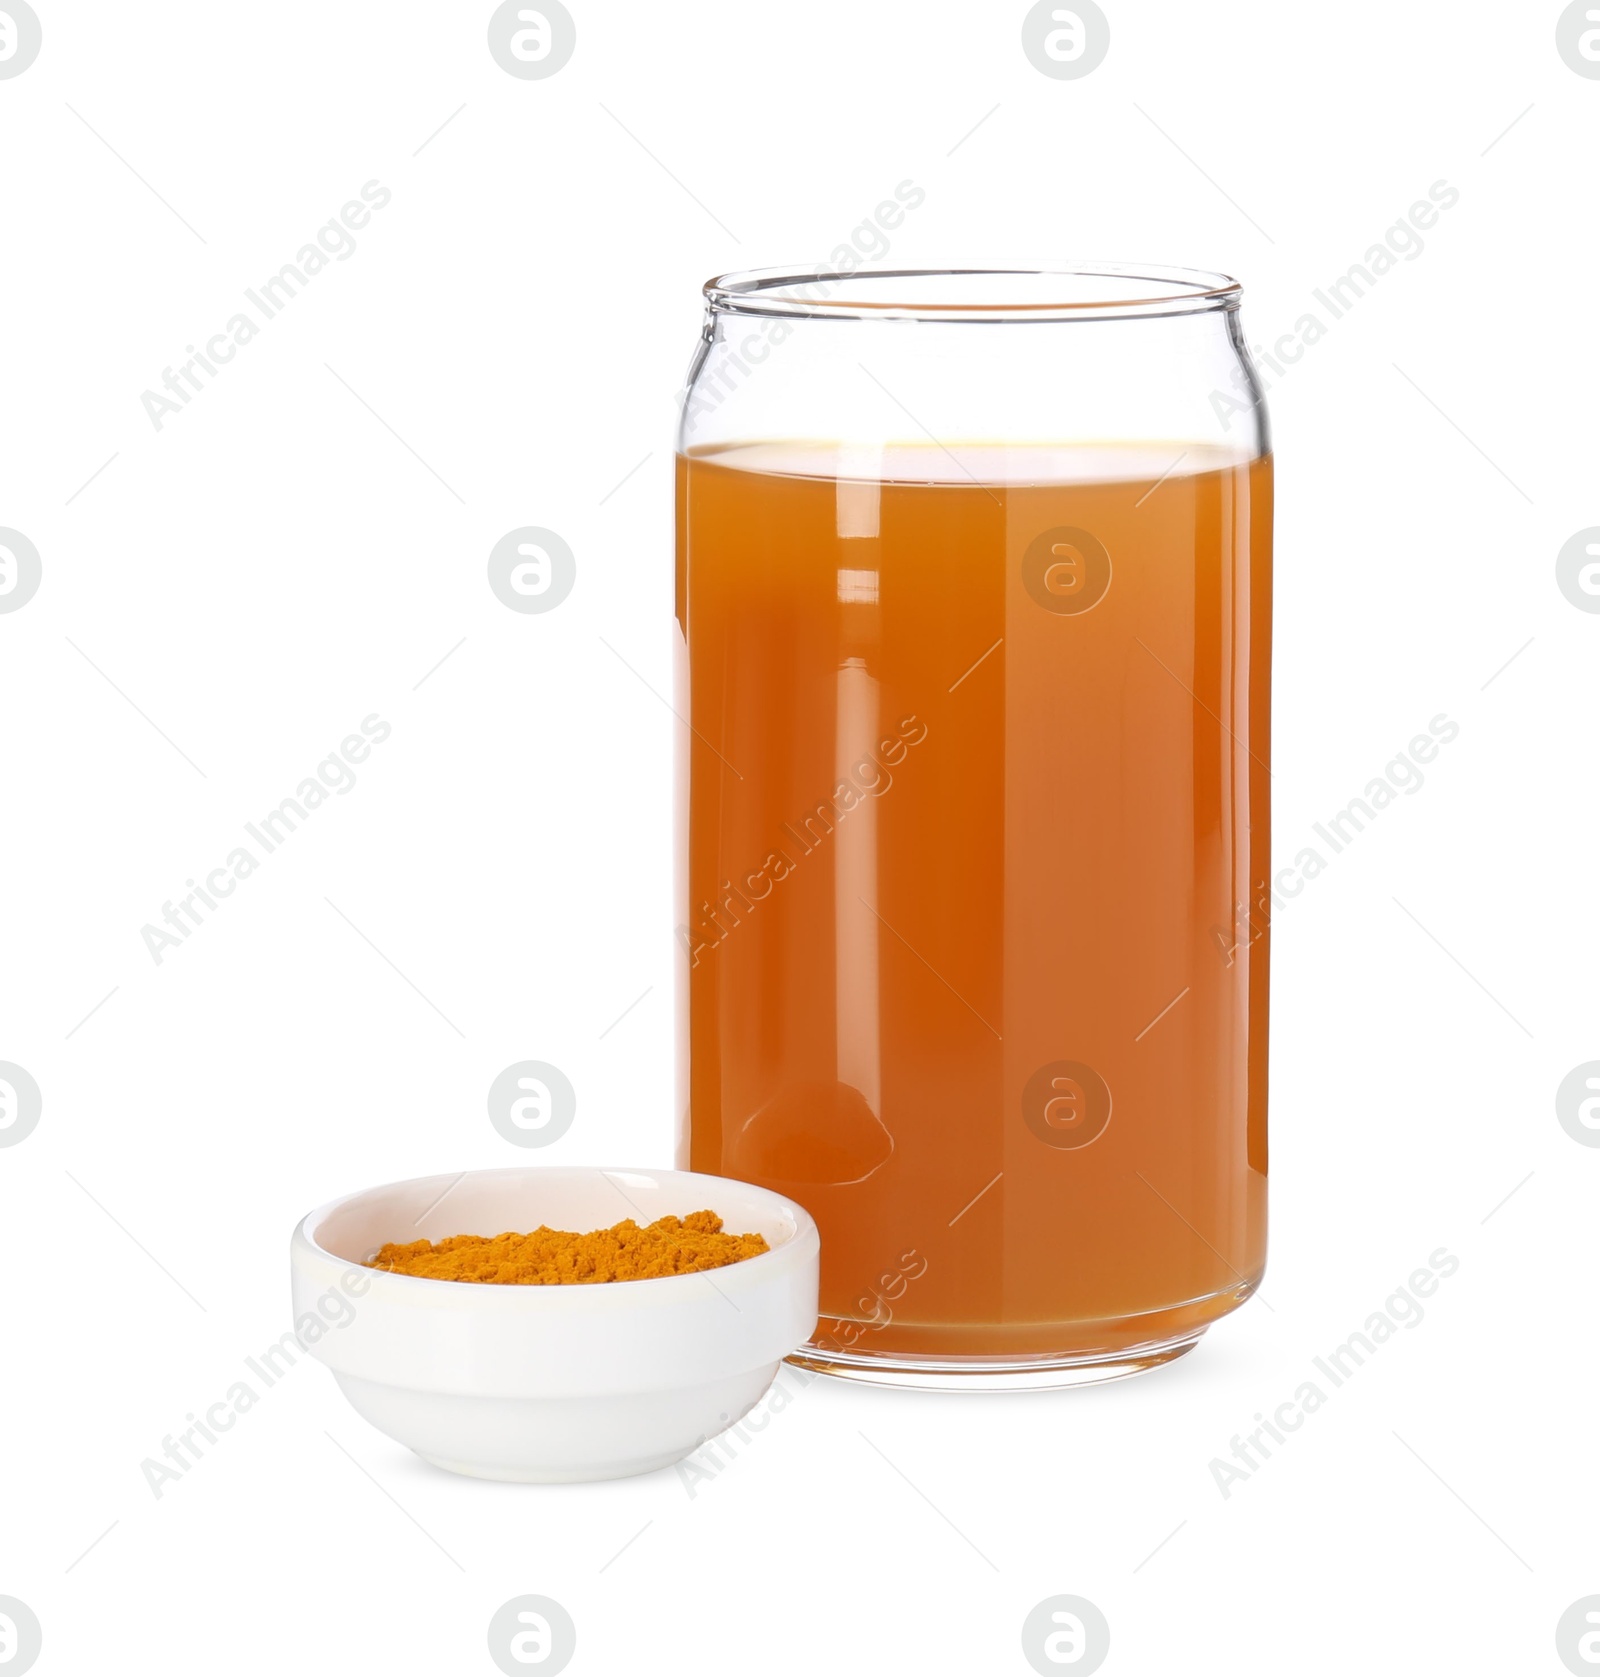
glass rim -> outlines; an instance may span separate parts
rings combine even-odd
[[[1063,269],[983,268],[861,268],[850,270],[772,268],[732,272],[712,277],[702,290],[713,313],[830,319],[1003,323],[1172,316],[1219,310],[1238,310],[1243,291],[1240,282],[1225,273],[1144,263],[1085,263]]]

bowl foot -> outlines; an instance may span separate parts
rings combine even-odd
[[[417,1453],[433,1466],[450,1473],[491,1481],[534,1484],[560,1484],[594,1482],[635,1476],[651,1472],[685,1459],[699,1446],[695,1443],[683,1449],[676,1449],[655,1457],[617,1462],[602,1462],[563,1468],[528,1467],[523,1465],[459,1461]]]

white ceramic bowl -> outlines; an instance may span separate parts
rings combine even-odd
[[[590,1481],[648,1472],[681,1459],[748,1411],[769,1386],[783,1357],[811,1337],[817,1317],[819,1233],[806,1210],[775,1193],[733,1180],[685,1172],[533,1166],[436,1176],[374,1188],[331,1203],[305,1217],[291,1240],[291,1262],[296,1331],[311,1354],[331,1368],[353,1407],[377,1428],[443,1469],[485,1478],[531,1482]],[[714,1271],[655,1279],[585,1285],[523,1286],[430,1280],[359,1268],[384,1243],[552,1227],[585,1232],[631,1216],[641,1224],[706,1208],[722,1215],[727,1231],[762,1233],[772,1250]]]

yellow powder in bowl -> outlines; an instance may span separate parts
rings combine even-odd
[[[726,1266],[769,1251],[767,1240],[758,1234],[725,1235],[721,1217],[708,1209],[684,1217],[664,1216],[642,1228],[631,1218],[608,1228],[580,1234],[542,1226],[527,1234],[510,1232],[491,1237],[467,1235],[383,1246],[366,1267],[423,1278],[469,1282],[523,1285],[568,1285],[646,1279],[700,1272]]]

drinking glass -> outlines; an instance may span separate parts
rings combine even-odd
[[[681,1165],[763,1184],[805,1204],[822,1230],[822,1322],[797,1361],[839,1375],[897,1385],[1043,1387],[1105,1379],[1170,1361],[1253,1292],[1265,1265],[1271,464],[1265,408],[1239,325],[1240,285],[1222,274],[1099,266],[1068,271],[755,272],[714,279],[684,402],[678,454],[676,613],[680,642]]]

